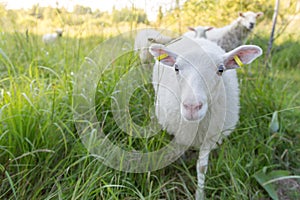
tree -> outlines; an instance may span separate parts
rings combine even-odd
[[[296,8],[296,12],[299,12],[300,10],[300,0],[297,0]]]
[[[43,18],[43,8],[40,7],[39,4],[36,4],[32,6],[31,10],[30,15],[35,16],[35,17],[40,19]]]
[[[197,26],[201,25],[206,26],[214,26],[216,27],[225,25],[229,23],[238,17],[238,12],[242,11],[243,12],[251,10],[255,12],[262,11],[265,13],[265,19],[272,19],[273,1],[265,0],[242,0],[244,1],[236,0],[200,0],[189,0],[184,2],[183,6],[180,6],[180,14],[178,11],[178,5],[175,9],[168,11],[164,18],[168,23],[172,23],[178,30],[178,17],[182,18],[181,19],[181,25],[183,28],[189,26]],[[178,4],[178,0],[176,0],[177,5]]]
[[[112,14],[112,20],[114,23],[125,22],[130,22],[143,23],[147,23],[148,21],[146,13],[141,9],[134,9],[124,8],[120,10],[113,9]]]
[[[73,13],[81,15],[90,14],[92,14],[92,9],[89,7],[87,7],[79,5],[75,5],[73,9]]]
[[[159,6],[158,14],[157,17],[156,21],[157,21],[158,26],[160,26],[163,18],[164,16],[162,10],[162,6]]]
[[[182,27],[181,20],[181,15],[180,11],[181,13],[180,7],[179,0],[176,0],[176,7],[174,11],[175,11],[175,15],[177,19],[178,25],[178,33],[181,33],[181,25]]]

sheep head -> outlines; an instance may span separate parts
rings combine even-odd
[[[56,31],[55,31],[58,36],[61,37],[62,37],[63,31],[63,30],[59,28],[60,29],[56,29]]]
[[[241,24],[242,25],[250,31],[254,28],[256,24],[256,20],[261,17],[263,16],[263,12],[258,12],[256,13],[249,11],[244,13],[240,12],[239,13],[239,21]]]
[[[215,98],[211,96],[210,91],[214,90],[217,94],[218,88],[222,80],[222,76],[218,76],[218,69],[221,65],[224,71],[239,68],[241,63],[237,63],[235,58],[238,57],[240,62],[244,64],[249,64],[263,53],[260,47],[253,45],[243,45],[227,53],[223,52],[222,56],[213,51],[206,52],[205,50],[193,49],[190,51],[182,54],[176,53],[168,47],[160,44],[152,44],[149,49],[150,52],[156,60],[156,65],[162,65],[162,67],[173,68],[174,70],[170,76],[176,76],[177,84],[179,88],[178,98],[180,102],[180,113],[183,118],[188,121],[201,121],[206,115],[211,104],[210,99]]]
[[[195,38],[206,38],[206,32],[213,29],[213,27],[205,27],[200,26],[196,27],[188,27],[188,30],[195,32]]]

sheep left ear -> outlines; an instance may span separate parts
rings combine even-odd
[[[188,30],[196,32],[195,28],[193,27],[188,27]]]
[[[243,45],[231,51],[224,54],[223,57],[224,61],[224,65],[226,69],[233,69],[241,67],[245,64],[249,64],[253,61],[258,57],[262,55],[262,51],[263,52],[261,48],[255,45]]]
[[[149,52],[153,55],[155,59],[163,64],[167,65],[172,67],[175,63],[176,62],[177,54],[174,53],[169,50],[168,48],[161,44],[152,44],[149,48]]]
[[[259,12],[257,13],[256,14],[256,18],[259,18],[263,16],[265,14],[263,12]]]

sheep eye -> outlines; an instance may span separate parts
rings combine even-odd
[[[174,66],[174,68],[177,75],[179,72],[179,67],[176,63]]]
[[[217,73],[220,77],[224,71],[225,67],[224,69],[224,65],[220,65],[218,68],[218,69]]]

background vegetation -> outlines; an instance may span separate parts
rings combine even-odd
[[[0,6],[0,183],[0,199],[161,199],[193,199],[196,185],[195,152],[190,152],[191,160],[180,159],[166,168],[153,172],[137,174],[126,173],[108,168],[86,151],[77,134],[72,115],[72,99],[73,77],[83,62],[86,55],[99,44],[108,38],[123,32],[146,27],[154,27],[168,29],[180,33],[185,31],[187,26],[203,25],[224,26],[237,17],[238,11],[262,11],[266,14],[246,43],[256,44],[266,50],[270,33],[274,2],[265,0],[250,1],[230,0],[202,1],[190,0],[169,10],[161,8],[156,21],[149,22],[144,11],[131,6],[120,10],[114,9],[111,13],[76,5],[72,13],[63,8],[43,8],[36,5],[31,10],[6,10],[4,6]],[[241,91],[241,119],[237,128],[230,137],[226,139],[222,145],[211,154],[206,183],[206,195],[208,199],[270,199],[274,192],[282,199],[300,199],[299,177],[300,173],[300,100],[299,96],[300,68],[300,60],[299,7],[296,1],[281,1],[279,20],[276,29],[276,37],[271,59],[266,62],[263,56],[251,66],[247,66],[238,71]],[[162,147],[161,140],[168,141],[168,136],[164,133],[150,141],[132,141],[130,137],[126,138],[115,126],[108,114],[112,92],[119,76],[127,72],[133,64],[139,61],[132,55],[126,58],[128,66],[103,76],[103,85],[99,87],[99,117],[105,116],[108,133],[119,143],[129,143],[131,149],[149,150]],[[136,92],[136,96],[131,99],[131,113],[140,125],[148,121],[146,107],[151,105],[151,87],[147,86]],[[64,36],[53,45],[46,45],[41,42],[41,34],[52,32],[57,28],[64,28]],[[278,113],[279,130],[271,132],[269,127],[274,114]],[[271,183],[273,190],[261,184],[260,180],[266,181],[277,177],[283,177],[282,182]]]

